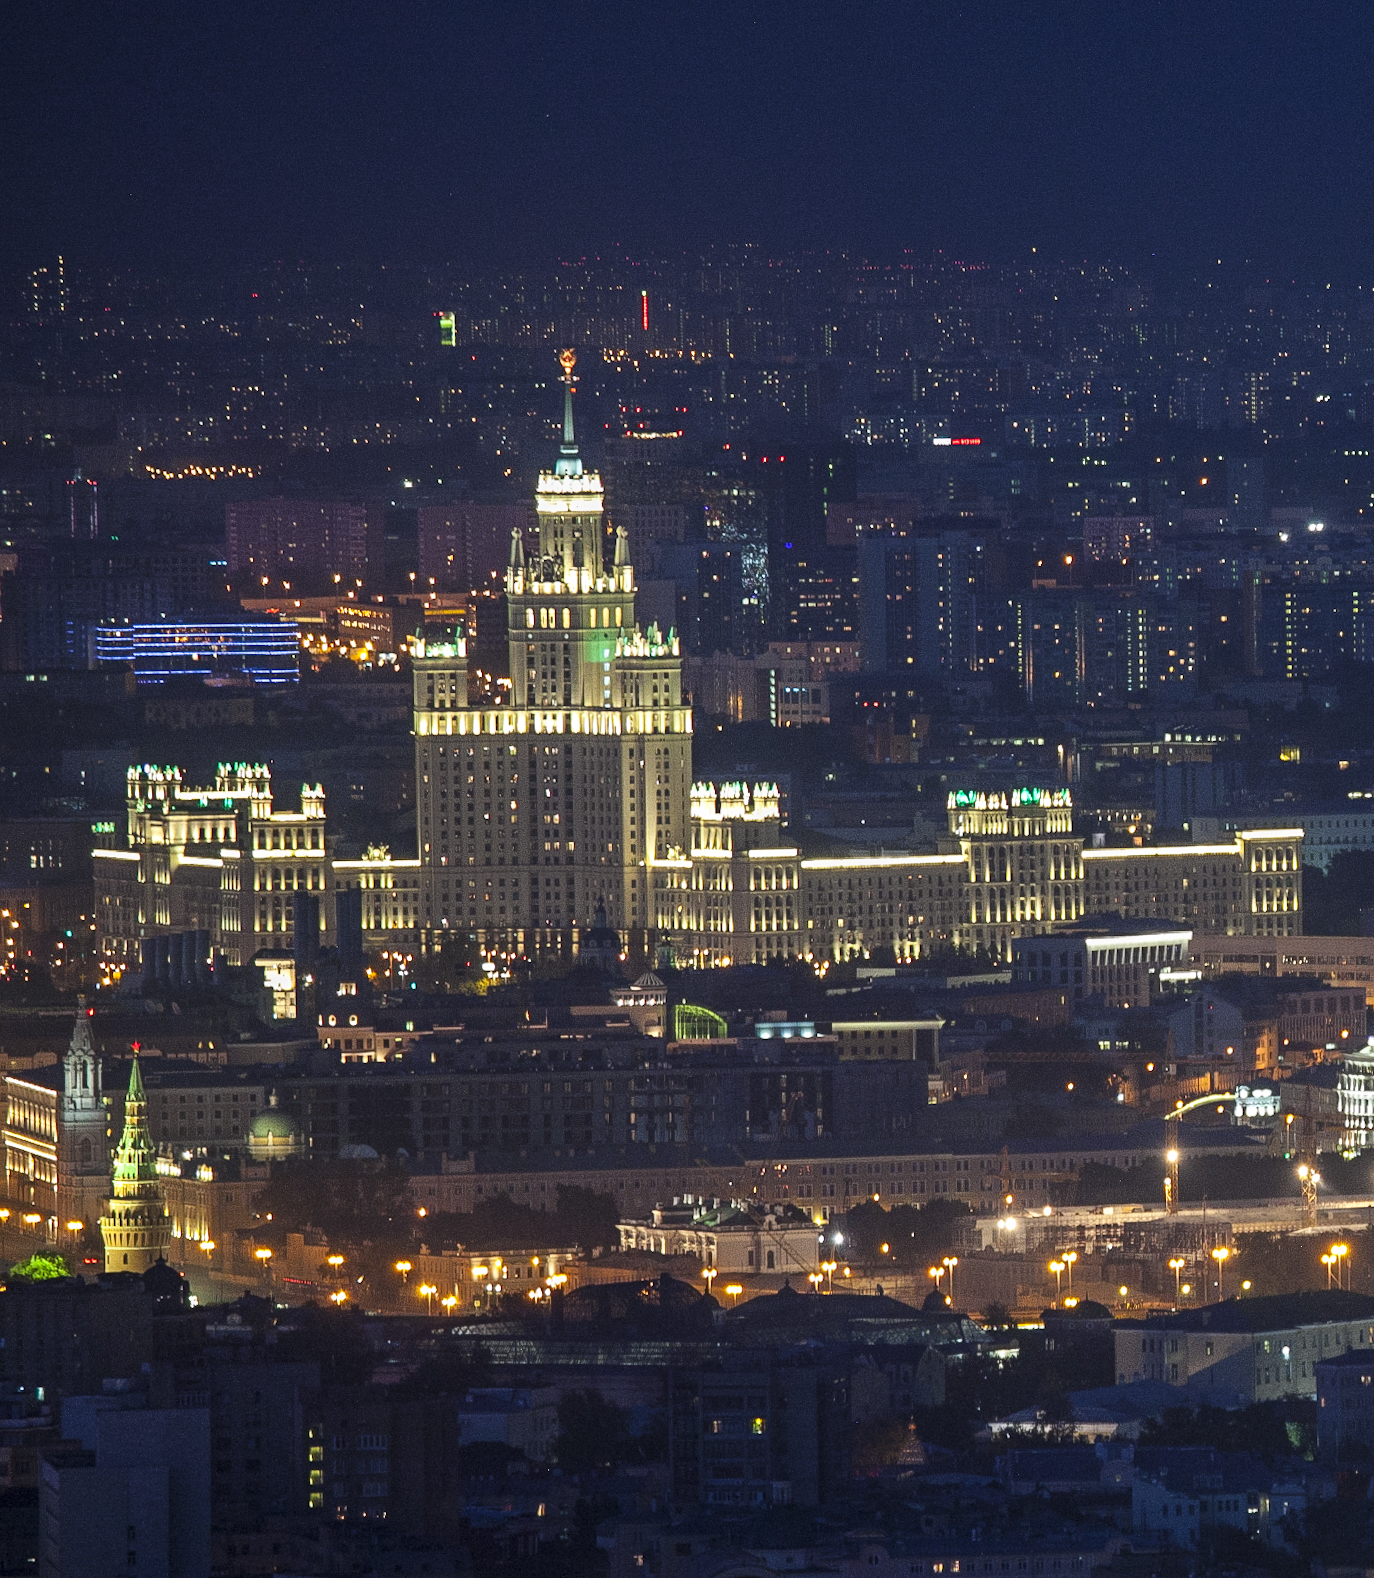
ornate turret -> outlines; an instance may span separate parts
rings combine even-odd
[[[170,1224],[147,1120],[147,1102],[137,1057],[132,1066],[125,1106],[125,1123],[114,1166],[112,1194],[99,1224],[105,1244],[105,1272],[144,1273],[165,1255],[171,1239]]]

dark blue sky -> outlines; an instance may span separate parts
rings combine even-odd
[[[1242,4],[1227,0],[998,0],[994,3],[623,4],[464,0],[446,7],[391,0],[314,4],[11,1],[0,29],[0,250],[21,265],[61,247],[79,261],[400,256],[536,261],[619,245],[638,250],[753,239],[768,247],[946,250],[994,258],[1041,251],[1191,267],[1215,256],[1313,276],[1372,278],[1374,12],[1364,4]]]

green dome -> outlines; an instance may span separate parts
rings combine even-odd
[[[279,1108],[277,1095],[274,1090],[269,1096],[269,1105],[254,1118],[248,1128],[246,1138],[249,1155],[257,1160],[269,1160],[275,1157],[287,1157],[303,1153],[304,1147],[301,1134],[288,1113]]]
[[[291,1141],[297,1137],[297,1130],[289,1115],[280,1109],[275,1107],[262,1110],[252,1122],[248,1131],[249,1138],[254,1139]]]

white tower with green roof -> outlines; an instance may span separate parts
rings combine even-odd
[[[132,1065],[125,1105],[125,1124],[113,1167],[113,1189],[100,1223],[105,1250],[105,1272],[143,1273],[164,1256],[170,1244],[171,1232],[164,1191],[157,1172],[156,1155],[147,1122],[147,1101],[137,1058]]]

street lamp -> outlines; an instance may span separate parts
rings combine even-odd
[[[709,1294],[712,1289],[714,1281],[719,1275],[718,1268],[708,1266],[703,1268],[702,1274],[703,1278],[707,1285],[707,1290]]]
[[[954,1297],[954,1270],[959,1262],[957,1257],[944,1257],[942,1264],[949,1270],[949,1296],[952,1306]]]
[[[441,1305],[447,1313],[451,1313],[458,1301],[455,1295],[449,1295],[441,1300]]]
[[[821,1263],[820,1269],[826,1273],[827,1287],[827,1291],[833,1291],[833,1273],[837,1268],[838,1262],[832,1259]]]
[[[329,1295],[331,1301],[341,1308],[347,1299],[348,1295],[346,1290],[340,1289]]]
[[[434,1284],[425,1283],[420,1285],[417,1290],[417,1295],[427,1299],[427,1313],[432,1314],[433,1299],[438,1290]]]
[[[738,1283],[727,1284],[724,1290],[732,1299],[732,1308],[737,1304],[738,1298],[744,1290],[742,1285]]]
[[[1070,1250],[1061,1256],[1066,1267],[1068,1278],[1068,1292],[1071,1297],[1073,1290],[1073,1267],[1079,1258],[1077,1251]]]
[[[821,1272],[813,1272],[808,1275],[808,1280],[811,1284],[814,1292],[820,1293],[820,1283],[824,1280]]]
[[[1218,1246],[1211,1251],[1212,1258],[1218,1263],[1218,1297],[1219,1303],[1223,1298],[1224,1265],[1234,1252],[1226,1246]]]
[[[1343,1265],[1350,1253],[1349,1245],[1345,1243],[1337,1243],[1331,1247],[1330,1253],[1335,1263],[1335,1269],[1336,1287],[1349,1286],[1349,1279],[1348,1268],[1345,1272],[1343,1284]]]
[[[81,1233],[86,1225],[82,1222],[73,1220],[66,1223],[66,1229],[73,1234]]]
[[[1056,1305],[1059,1301],[1062,1285],[1062,1276],[1065,1269],[1064,1261],[1059,1260],[1051,1260],[1048,1264],[1048,1268],[1056,1277]]]
[[[400,1260],[395,1263],[395,1270],[402,1275],[403,1281],[403,1285],[408,1282],[408,1275],[412,1268],[412,1263],[408,1260]]]
[[[1176,1287],[1176,1304],[1180,1296],[1180,1284],[1181,1272],[1187,1262],[1181,1257],[1171,1257],[1168,1262],[1168,1267],[1175,1271]]]

